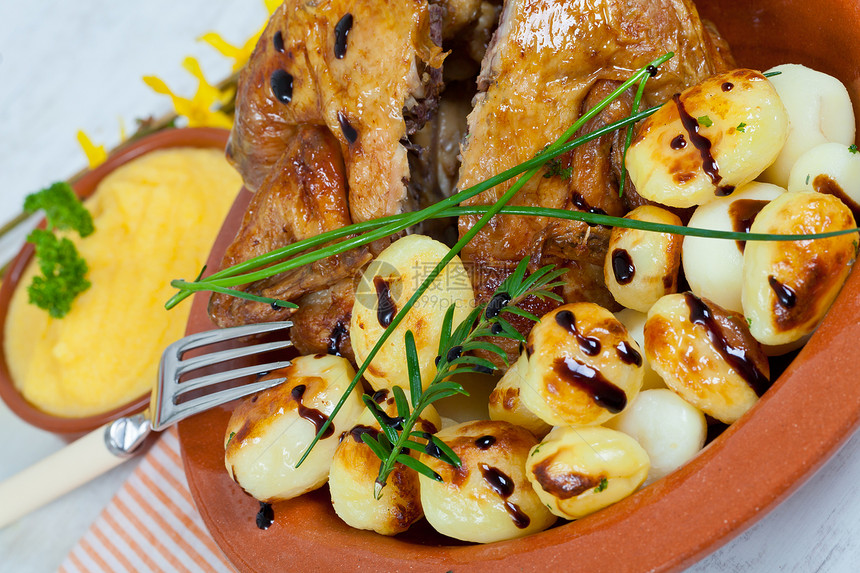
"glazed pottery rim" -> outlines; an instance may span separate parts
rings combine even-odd
[[[8,368],[5,345],[5,323],[9,305],[14,292],[34,253],[33,244],[26,243],[9,264],[0,287],[0,345],[0,397],[19,418],[36,427],[50,432],[72,436],[88,432],[117,418],[139,412],[148,407],[150,400],[149,392],[104,413],[80,417],[64,417],[45,412],[25,399],[15,386]],[[88,198],[103,179],[117,168],[153,151],[179,147],[214,148],[224,149],[229,136],[229,131],[217,128],[202,127],[198,128],[171,128],[153,133],[122,146],[110,155],[104,163],[84,173],[71,185],[80,198]]]

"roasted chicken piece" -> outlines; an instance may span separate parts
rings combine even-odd
[[[409,188],[408,136],[418,130],[435,111],[441,87],[441,30],[443,9],[421,0],[332,0],[321,2],[286,0],[274,13],[238,83],[236,120],[226,154],[242,175],[247,187],[256,192],[237,236],[223,259],[222,268],[317,234],[349,224],[414,209],[424,195]],[[297,302],[303,307],[292,316],[296,345],[302,353],[328,351],[352,357],[348,334],[343,331],[353,304],[353,280],[387,240],[239,288],[264,296]],[[217,294],[210,299],[210,316],[220,326],[284,319],[291,312]]]
[[[529,159],[561,135],[577,118],[641,66],[669,51],[676,53],[647,84],[644,101],[648,105],[661,103],[683,89],[733,65],[727,46],[711,27],[704,25],[690,0],[590,0],[586,1],[508,0],[504,6],[500,24],[483,60],[475,106],[468,119],[469,134],[462,147],[462,161],[458,189],[466,188]],[[461,256],[472,273],[478,299],[485,302],[493,288],[481,288],[503,280],[523,257],[530,257],[533,268],[547,262],[569,267],[562,294],[566,302],[582,300],[614,305],[603,281],[601,268],[609,231],[584,224],[521,216],[496,216],[464,249]],[[628,208],[618,197],[617,149],[621,140],[610,134],[559,159],[554,166],[525,185],[510,204],[599,211],[621,216]],[[581,131],[587,132],[629,114],[632,99],[629,95],[616,101]],[[472,199],[469,204],[492,204],[511,187],[508,181]],[[477,222],[478,216],[462,216],[459,221],[460,237]],[[516,349],[509,347],[512,359]]]
[[[327,1],[287,0],[274,13],[238,83],[236,119],[227,155],[236,166],[249,189],[256,190],[276,163],[297,125],[325,125],[336,137],[342,150],[348,183],[348,202],[352,220],[359,222],[411,209],[406,183],[410,177],[406,149],[400,141],[423,125],[435,106],[441,83],[441,9],[429,6],[426,0],[331,0]]]
[[[226,251],[220,267],[225,268],[300,240],[351,224],[346,195],[346,179],[343,161],[337,139],[324,127],[299,127],[281,157],[252,198],[236,237]],[[294,301],[305,294],[326,288],[344,278],[351,278],[372,258],[370,249],[365,247],[327,258],[310,265],[238,288],[258,295]],[[217,293],[211,297],[209,310],[218,325],[222,327],[283,318],[285,310]]]

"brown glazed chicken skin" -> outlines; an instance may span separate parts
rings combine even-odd
[[[420,127],[428,114],[421,104],[433,105],[441,85],[442,51],[432,38],[440,26],[426,0],[288,0],[275,11],[238,83],[236,118],[227,155],[242,175],[248,189],[256,190],[280,156],[296,125],[325,125],[340,143],[346,168],[350,214],[355,223],[411,209],[406,187],[409,177],[406,148],[400,143],[408,133]]]
[[[441,84],[441,14],[425,0],[286,0],[273,14],[238,82],[235,122],[226,154],[255,194],[238,233],[222,260],[221,269],[288,244],[349,224],[414,209],[420,197],[407,191],[410,175],[405,136],[419,129],[435,109]],[[259,295],[296,302],[303,308],[293,315],[295,344],[303,354],[330,351],[350,356],[349,336],[339,324],[348,324],[353,300],[353,282],[363,268],[388,241],[383,241],[239,288]],[[292,312],[215,293],[210,300],[209,313],[216,325],[225,326],[284,319]]]
[[[677,92],[733,65],[726,46],[711,28],[704,25],[690,0],[592,0],[588,1],[507,0],[500,23],[483,60],[475,106],[468,119],[469,134],[462,147],[462,162],[458,187],[462,190],[529,159],[557,138],[585,112],[640,67],[669,51],[675,54],[647,84],[644,100],[646,106],[664,102]],[[614,303],[604,285],[601,269],[608,230],[579,223],[524,216],[495,216],[464,249],[461,256],[472,273],[478,301],[485,302],[492,292],[492,286],[505,278],[523,257],[530,257],[532,269],[550,263],[569,268],[562,294],[566,302],[586,300],[613,307]],[[620,140],[616,133],[597,140],[560,158],[560,167],[571,166],[571,176],[534,177],[512,200],[511,204],[585,210],[596,209],[612,215],[623,215],[627,208],[618,198],[617,165],[610,163]],[[580,132],[587,132],[629,114],[632,97],[621,98]],[[468,204],[492,204],[510,188],[510,180],[470,200]],[[460,237],[468,231],[480,217],[470,215],[459,218]],[[507,343],[512,358],[517,349]]]

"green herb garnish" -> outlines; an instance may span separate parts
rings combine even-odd
[[[65,182],[58,182],[42,190],[27,196],[24,203],[24,211],[31,214],[39,210],[44,210],[46,216],[48,229],[67,230],[75,230],[83,238],[93,233],[94,227],[91,215],[77,197],[69,184]]]
[[[628,124],[626,128],[625,144],[622,152],[621,171],[619,185],[619,197],[623,196],[627,176],[626,159],[627,152],[632,142],[633,134],[633,124]],[[631,116],[637,114],[643,96],[646,83],[649,78],[654,76],[650,73],[647,75],[643,76],[639,83],[631,109]]]
[[[745,127],[748,125],[744,122],[740,122],[736,128],[736,130],[743,133],[745,132]]]
[[[41,209],[46,213],[46,229],[35,229],[27,236],[27,241],[35,245],[35,256],[42,274],[35,276],[28,288],[29,302],[47,311],[54,318],[62,318],[70,311],[73,300],[81,293],[87,290],[92,284],[85,278],[89,268],[72,241],[67,238],[58,238],[53,231],[58,230],[76,231],[83,238],[93,233],[94,229],[91,215],[81,203],[68,183],[61,182],[25,197],[24,211],[31,214]]]
[[[546,171],[543,176],[545,178],[550,178],[554,176],[558,176],[562,179],[567,180],[572,176],[572,167],[562,167],[560,158],[556,157],[546,162]]]
[[[706,115],[697,118],[697,122],[705,127],[711,127],[713,124],[712,120]]]
[[[602,478],[597,487],[593,488],[596,493],[599,493],[605,490],[608,486],[608,482],[607,478]]]
[[[405,346],[410,395],[409,401],[399,386],[393,386],[397,418],[388,417],[370,396],[364,395],[363,400],[383,430],[376,438],[366,432],[360,437],[381,461],[374,494],[379,498],[390,474],[398,462],[432,479],[441,480],[440,476],[428,466],[406,453],[404,449],[425,453],[458,468],[461,462],[455,452],[434,435],[413,429],[424,409],[435,401],[457,394],[469,395],[460,384],[450,380],[451,374],[492,372],[496,367],[489,360],[469,354],[479,349],[498,355],[508,365],[507,355],[497,344],[481,339],[487,337],[500,337],[524,342],[524,338],[503,315],[510,314],[537,321],[538,317],[515,306],[529,295],[542,299],[562,300],[551,290],[563,284],[557,280],[566,270],[554,270],[550,264],[526,276],[529,258],[524,258],[510,276],[498,286],[489,304],[478,305],[461,324],[453,328],[454,305],[450,306],[444,318],[438,350],[436,375],[424,391],[421,377],[418,356],[412,331],[405,333]],[[420,439],[429,440],[432,445],[415,441]]]
[[[848,149],[850,153],[854,154],[858,153],[858,148],[856,144],[853,144],[849,146]]]

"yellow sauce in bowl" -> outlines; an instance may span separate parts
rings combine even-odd
[[[52,319],[47,312],[28,303],[27,288],[38,268],[31,262],[12,298],[5,325],[5,350],[10,373],[17,389],[32,404],[49,414],[66,417],[84,417],[110,411],[143,395],[152,388],[163,348],[183,335],[191,305],[187,303],[167,312],[163,306],[174,290],[168,285],[173,278],[193,279],[201,269],[219,228],[243,182],[218,149],[177,148],[151,152],[113,171],[99,185],[93,196],[85,203],[93,217],[96,231],[86,238],[70,235],[90,268],[87,277],[93,285],[73,302],[71,311],[62,319]]]

